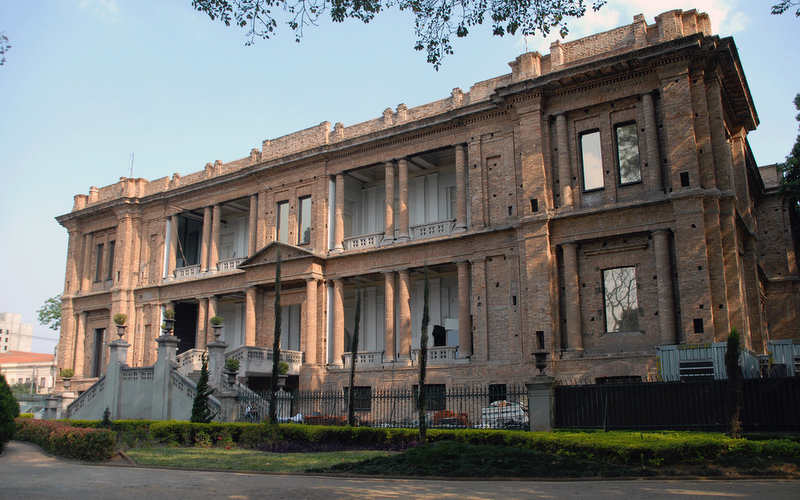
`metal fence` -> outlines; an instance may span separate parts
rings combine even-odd
[[[555,392],[555,426],[559,428],[586,428],[648,430],[685,430],[726,431],[725,414],[727,380],[705,380],[703,381],[557,386]],[[742,429],[747,432],[800,432],[800,377],[782,378],[748,379],[743,381],[743,400],[741,416]]]
[[[464,428],[517,429],[528,430],[528,392],[524,386],[510,386],[500,384],[487,387],[446,387],[442,385],[427,385],[426,421],[429,428]],[[409,388],[376,390],[370,387],[355,387],[354,402],[356,419],[359,426],[409,428],[418,428],[418,392],[416,386]],[[277,413],[280,421],[286,422],[290,421],[322,425],[343,425],[347,423],[348,405],[348,388],[336,391],[299,391],[279,393]],[[239,394],[240,420],[249,421],[260,421],[268,417],[269,393],[255,393],[248,391]]]

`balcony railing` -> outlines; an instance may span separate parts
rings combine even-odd
[[[205,349],[192,348],[177,355],[176,360],[179,372],[187,376],[191,373],[196,371],[200,371],[202,367],[202,357],[205,352]]]
[[[357,353],[357,366],[378,366],[382,364],[384,351],[361,351]],[[352,352],[344,353],[342,357],[345,368],[351,365]]]
[[[177,268],[175,269],[174,274],[176,278],[184,278],[198,275],[200,273],[201,265],[191,265],[193,266],[188,266]]]
[[[457,354],[458,346],[444,346],[440,347],[428,347],[428,363],[433,365],[440,364],[454,364],[458,362]],[[419,350],[415,348],[412,352],[412,358],[415,364],[418,363]]]
[[[446,236],[452,233],[455,226],[455,219],[449,219],[451,220],[440,221],[419,225],[412,226],[410,229],[412,234],[412,239],[420,239],[431,238],[441,236]]]
[[[228,271],[237,269],[239,264],[244,261],[247,257],[242,257],[240,258],[236,258],[219,261],[217,264],[217,270],[220,272]]]
[[[344,246],[345,250],[350,250],[368,248],[378,247],[383,238],[384,233],[375,233],[371,234],[361,235],[344,239]]]
[[[266,348],[250,346],[242,346],[235,349],[226,355],[227,359],[236,359],[240,361],[240,374],[253,373],[259,373],[270,374],[272,371],[273,353],[271,348]],[[286,362],[289,367],[288,375],[298,375],[304,359],[304,353],[300,351],[281,350],[280,361]]]

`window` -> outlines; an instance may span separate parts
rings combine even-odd
[[[181,268],[200,264],[200,251],[203,223],[202,219],[187,215],[178,217],[178,239],[177,244],[176,267]]]
[[[443,410],[446,409],[446,386],[443,384],[425,384],[426,392],[426,410],[433,411]],[[418,398],[418,385],[413,385],[413,391],[415,408],[419,409]]]
[[[96,270],[95,277],[94,281],[97,282],[101,281],[102,276],[103,260],[103,251],[104,245],[101,243],[96,246]]]
[[[354,411],[371,411],[371,386],[353,386],[354,394],[353,393],[354,404]],[[349,403],[349,387],[344,387],[344,391],[345,401]]]
[[[279,202],[277,208],[277,217],[276,240],[282,243],[288,243],[288,227],[289,205],[287,200],[283,202]]]
[[[298,225],[298,244],[308,244],[311,240],[311,196],[299,198],[300,211]]]
[[[115,241],[111,240],[113,241],[109,241],[108,246],[107,274],[106,279],[113,280],[114,267],[115,251]]]
[[[619,177],[621,185],[641,182],[641,175],[637,131],[635,122],[615,126],[616,146],[617,157],[619,168]]]
[[[630,267],[603,270],[603,275],[606,321],[606,332],[622,332],[639,330],[638,320],[639,319],[635,267]]]
[[[580,136],[581,150],[581,156],[584,191],[589,191],[603,188],[604,186],[600,134],[599,130],[585,133]],[[568,182],[566,178],[563,182]]]

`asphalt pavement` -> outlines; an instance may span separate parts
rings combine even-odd
[[[92,464],[47,456],[39,447],[26,443],[11,441],[0,459],[0,499],[125,499],[166,500],[189,499],[325,499],[476,499],[590,498],[594,500],[613,500],[643,498],[707,499],[712,498],[794,500],[800,497],[800,482],[789,480],[595,480],[585,481],[497,480],[456,480],[368,478],[295,474],[232,472],[155,468],[129,465],[121,461],[102,464]]]

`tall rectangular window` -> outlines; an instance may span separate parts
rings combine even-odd
[[[638,319],[639,318],[636,277],[635,266],[603,270],[606,323],[606,332],[618,332],[639,331]]]
[[[100,244],[96,245],[96,268],[95,277],[94,281],[97,282],[101,281],[103,273],[102,274],[103,266],[103,250],[104,246],[101,242]]]
[[[619,174],[620,184],[627,184],[641,182],[641,174],[637,131],[635,122],[616,126],[615,129],[617,158],[619,167]]]
[[[425,384],[426,392],[426,410],[435,411],[446,409],[446,388],[445,384]],[[418,388],[419,386],[415,384],[412,388],[414,398],[415,408],[419,409],[418,395],[419,393]]]
[[[115,249],[115,241],[113,240],[108,242],[107,274],[106,279],[113,280],[114,269]]]
[[[583,190],[588,191],[598,189],[604,188],[602,157],[600,134],[599,130],[585,133],[580,135],[582,169],[583,179]]]
[[[306,244],[310,243],[311,237],[311,196],[299,198],[299,203],[300,209],[298,225],[298,244]]]
[[[288,236],[289,230],[288,226],[289,206],[288,200],[283,202],[279,202],[277,206],[277,215],[276,240],[282,243],[288,243]]]

